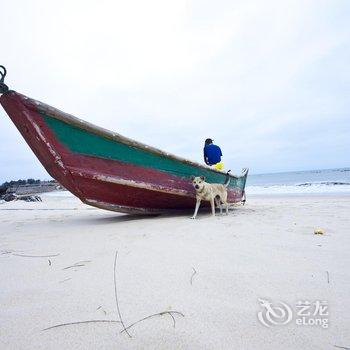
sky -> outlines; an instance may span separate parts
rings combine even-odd
[[[211,137],[222,149],[225,166],[239,174],[241,167],[249,167],[252,174],[349,166],[350,132],[350,0],[264,0],[214,0],[186,0],[111,1],[67,0],[55,1],[13,0],[1,3],[1,23],[0,63],[9,70],[6,81],[10,88],[95,124],[183,157],[201,162],[204,139]],[[4,111],[0,106],[0,182],[11,179],[31,177],[45,179],[49,176],[24,141]]]

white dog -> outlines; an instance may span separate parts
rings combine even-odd
[[[191,179],[193,185],[196,191],[196,203],[194,215],[190,218],[194,219],[196,218],[201,201],[202,200],[210,201],[212,211],[212,215],[215,216],[215,206],[214,201],[220,208],[220,214],[222,214],[222,208],[221,204],[225,205],[226,209],[226,215],[228,215],[227,190],[227,188],[230,182],[230,177],[228,176],[229,170],[227,173],[227,178],[224,184],[212,184],[205,182],[205,176],[196,177],[192,176]]]

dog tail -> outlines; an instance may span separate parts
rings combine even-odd
[[[228,170],[226,174],[226,179],[224,185],[226,188],[228,187],[230,182],[230,178],[229,174],[231,171],[232,170]]]

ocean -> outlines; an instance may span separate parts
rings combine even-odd
[[[246,187],[246,193],[255,195],[276,194],[346,194],[350,194],[350,168],[338,168],[336,169],[315,170],[305,171],[300,171],[264,174],[248,175]]]

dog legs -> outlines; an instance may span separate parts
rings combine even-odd
[[[225,203],[226,207],[226,215],[228,215],[229,211],[229,207],[228,202]]]
[[[212,215],[215,216],[215,209],[214,198],[211,198],[210,203],[211,203]]]
[[[197,215],[198,211],[201,201],[201,199],[199,198],[197,198],[196,201],[195,211],[193,217],[192,215],[191,219],[195,219]]]
[[[222,215],[222,206],[221,201],[219,201],[220,215]]]
[[[220,215],[222,215],[222,207],[220,199],[221,198],[215,197],[215,201],[216,207],[220,209]]]
[[[229,211],[229,206],[228,202],[222,202],[221,204],[221,201],[216,201],[217,208],[218,206],[220,209],[220,215],[224,214],[223,213],[223,206],[225,206],[226,211],[226,215],[228,215]]]
[[[227,192],[222,199],[223,206],[224,204],[226,207],[226,215],[228,215],[229,210],[229,206],[227,200]]]

